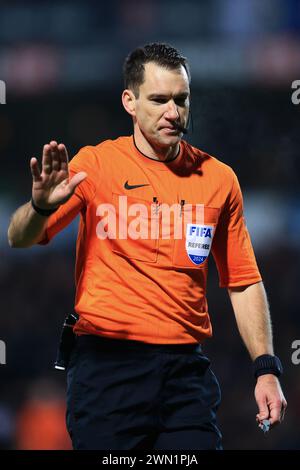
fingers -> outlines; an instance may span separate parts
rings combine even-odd
[[[49,175],[52,171],[52,162],[51,149],[50,145],[46,144],[43,148],[42,163],[42,172]]]
[[[66,148],[64,144],[59,144],[53,140],[48,144],[44,145],[43,151],[42,164],[42,169],[45,174],[49,175],[53,172],[58,172],[62,170],[68,172],[68,156]]]
[[[87,173],[83,172],[78,172],[80,173],[75,174],[71,180],[69,182],[69,188],[71,192],[71,194],[73,194],[77,186],[87,177]]]
[[[270,422],[272,426],[273,426],[280,423],[284,420],[285,412],[287,407],[287,403],[285,399],[283,399],[281,403],[281,401],[277,402],[272,406],[271,404],[270,411]]]
[[[68,154],[66,148],[64,144],[59,144],[58,147],[59,154],[60,156],[60,169],[66,171],[68,171]]]
[[[259,409],[259,413],[256,416],[256,420],[260,422],[261,422],[264,420],[269,418],[269,409],[265,400],[258,400],[257,403]]]
[[[41,180],[42,179],[41,176],[37,159],[34,156],[30,161],[30,167],[33,180],[33,182],[37,182]]]
[[[258,378],[255,390],[255,396],[259,411],[256,417],[257,422],[259,423],[259,427],[264,424],[264,420],[268,420],[271,428],[278,425],[284,418],[285,411],[287,406],[287,403],[283,394],[280,384],[278,380],[275,376],[271,377],[267,377],[265,374]]]
[[[275,402],[270,404],[269,407],[265,408],[264,404],[261,404],[261,406],[259,406],[259,412],[256,416],[256,420],[261,424],[264,420],[269,419],[271,427],[273,427],[279,424],[284,420],[285,412],[287,405],[287,403],[284,398],[282,402],[279,400]]]
[[[280,423],[281,421],[281,410],[282,408],[281,403],[276,403],[278,404],[274,405],[273,406],[270,410],[270,422],[271,426],[273,426]]]
[[[281,421],[283,421],[284,420],[285,414],[287,407],[287,402],[284,398],[283,401],[281,411]]]
[[[60,161],[60,152],[58,148],[58,145],[56,141],[51,141],[50,144],[50,149],[52,160],[52,171],[60,171],[60,166],[61,168]]]

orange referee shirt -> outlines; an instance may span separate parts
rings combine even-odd
[[[75,309],[80,317],[74,329],[77,334],[94,334],[113,338],[137,340],[148,343],[196,343],[213,334],[206,299],[207,264],[209,253],[213,255],[217,266],[221,287],[232,287],[253,284],[261,280],[243,214],[243,202],[238,180],[231,168],[213,157],[181,140],[179,154],[172,162],[166,163],[151,159],[143,155],[135,146],[133,136],[127,136],[82,148],[69,164],[70,176],[84,170],[88,176],[77,188],[74,195],[49,218],[45,237],[40,243],[46,243],[80,212],[80,221],[76,251],[76,290]]]

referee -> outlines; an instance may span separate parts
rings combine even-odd
[[[187,133],[190,103],[190,73],[187,61],[174,47],[160,43],[152,43],[131,52],[124,62],[124,89],[121,102],[133,121],[133,134],[82,148],[69,164],[65,145],[54,141],[44,145],[41,169],[36,158],[32,158],[30,164],[33,180],[31,200],[13,214],[8,233],[10,247],[24,247],[47,243],[80,213],[76,255],[76,288],[75,309],[78,319],[74,327],[75,341],[67,371],[67,426],[75,449],[127,450],[132,449],[222,449],[222,440],[216,417],[220,401],[220,386],[202,349],[203,342],[212,335],[206,295],[207,264],[209,256],[213,256],[219,273],[220,287],[227,287],[240,334],[252,359],[256,379],[255,396],[258,408],[256,420],[264,430],[277,424],[283,419],[286,403],[278,379],[282,371],[280,360],[274,355],[270,317],[266,295],[244,219],[242,195],[236,175],[230,167],[181,139]]]

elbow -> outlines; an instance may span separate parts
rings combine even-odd
[[[11,234],[10,230],[8,230],[8,243],[11,249],[12,248],[27,248],[31,246],[33,245],[28,243],[27,243],[23,240],[18,239]]]
[[[16,243],[11,233],[10,228],[10,226],[7,233],[8,243],[11,248],[15,248],[16,247]]]
[[[24,243],[24,242],[17,241],[10,239],[8,239],[9,246],[12,248],[28,248],[32,246],[33,244]]]
[[[19,242],[10,237],[8,237],[8,243],[11,249],[12,248],[23,248],[27,247],[27,246],[23,244],[19,241]]]
[[[14,248],[15,247],[14,240],[8,236],[8,243],[11,248]]]

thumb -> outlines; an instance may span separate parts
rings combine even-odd
[[[260,399],[262,400],[258,400],[257,403],[259,411],[257,415],[256,416],[257,421],[262,421],[269,418],[269,413],[270,415],[269,409],[267,403],[265,399]]]
[[[78,172],[80,173],[75,174],[71,180],[70,180],[68,185],[70,190],[71,194],[73,194],[77,186],[87,177],[87,173],[83,172]]]

